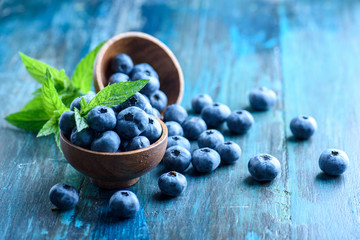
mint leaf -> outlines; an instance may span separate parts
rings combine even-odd
[[[43,106],[46,113],[52,115],[55,110],[60,111],[60,113],[64,113],[67,109],[65,105],[62,102],[55,88],[54,84],[53,77],[49,69],[47,69],[45,74],[45,78],[43,79],[42,86],[42,92]]]
[[[75,115],[75,120],[78,133],[79,132],[83,130],[84,129],[88,128],[89,126],[85,118],[81,116],[80,111],[76,108],[74,109]]]
[[[30,110],[22,111],[8,115],[5,119],[7,121],[11,124],[19,128],[30,131],[39,131],[42,127],[50,118],[49,116],[44,110],[40,109],[32,109]]]
[[[129,81],[130,82],[123,82],[110,85],[104,88],[87,104],[86,108],[81,108],[81,115],[86,116],[89,111],[93,108],[99,105],[104,105],[110,107],[117,105],[125,101],[143,88],[147,84],[149,80],[138,80],[133,82]]]
[[[105,42],[101,42],[95,49],[91,51],[78,63],[76,67],[73,75],[71,79],[71,81],[74,87],[78,89],[83,93],[87,93],[91,90],[91,86],[93,79],[93,67],[96,56],[98,52]]]
[[[37,81],[41,83],[44,81],[45,77],[46,69],[50,69],[49,70],[51,74],[54,78],[55,85],[58,90],[60,90],[66,88],[70,83],[69,79],[66,75],[64,70],[59,71],[51,66],[44,63],[28,56],[20,52],[19,54],[20,54],[22,61],[30,75]]]
[[[39,88],[37,89],[31,94],[36,96],[41,95],[42,91],[41,93],[41,88]]]
[[[58,126],[58,117],[54,116],[50,118],[51,119],[47,121],[40,130],[38,134],[37,133],[37,137],[47,136],[53,133],[56,133]]]
[[[25,105],[20,111],[34,110],[35,109],[40,110],[44,110],[43,106],[43,102],[42,97],[41,95],[38,95],[36,96]],[[52,115],[49,115],[49,119],[51,116]]]
[[[59,95],[62,101],[66,107],[70,107],[72,101],[77,97],[81,96],[81,94],[79,90],[74,88],[72,87],[73,86],[69,87],[60,92],[59,91]]]
[[[87,103],[84,97],[83,96],[80,100],[80,105],[81,109],[83,109],[87,107]]]

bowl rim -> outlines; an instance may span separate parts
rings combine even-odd
[[[85,152],[91,154],[106,156],[127,156],[145,152],[158,146],[166,140],[168,133],[167,127],[166,126],[164,122],[158,118],[154,116],[160,123],[162,127],[162,134],[158,140],[147,147],[145,148],[130,151],[122,152],[111,153],[107,152],[99,152],[87,149],[76,145],[70,142],[60,130],[60,139],[64,141],[67,145],[80,151]]]
[[[179,95],[175,103],[181,103],[183,97],[184,89],[184,76],[180,65],[176,57],[172,51],[171,51],[167,45],[158,39],[148,34],[142,32],[130,31],[131,32],[126,32],[118,34],[107,40],[101,48],[97,54],[96,58],[94,62],[93,71],[93,78],[97,83],[100,89],[105,87],[100,79],[102,78],[100,72],[101,66],[100,62],[102,62],[105,51],[114,43],[120,39],[136,37],[140,38],[145,39],[154,43],[164,50],[174,64],[176,69],[178,70],[179,80],[180,81],[179,88]]]

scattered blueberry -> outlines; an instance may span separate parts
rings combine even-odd
[[[160,189],[162,193],[166,195],[175,197],[181,195],[182,192],[186,189],[187,185],[187,181],[184,175],[175,171],[170,171],[172,172],[165,173],[161,175],[158,181],[158,184]]]
[[[117,119],[117,123],[116,130],[119,135],[120,136],[125,138],[126,139],[131,139],[139,135],[144,131],[145,131],[148,125],[148,115],[144,111],[137,107],[130,107],[123,110],[118,114]]]
[[[90,128],[83,129],[82,131],[78,132],[76,127],[75,126],[71,134],[70,139],[71,142],[76,145],[84,148],[88,148],[91,144],[93,140],[95,135],[94,131]]]
[[[222,163],[229,164],[230,164],[236,161],[240,158],[241,154],[241,149],[238,144],[235,143],[231,141],[227,141],[217,146],[216,150],[219,154],[221,158]]]
[[[167,126],[168,132],[168,136],[183,136],[184,133],[182,128],[180,124],[177,122],[173,121],[169,121],[164,124]]]
[[[110,197],[109,204],[110,211],[113,216],[116,216],[122,218],[130,218],[134,217],[139,210],[140,207],[139,202],[137,197],[133,192],[126,190],[121,190],[116,192]]]
[[[99,133],[99,136],[93,140],[92,144],[90,149],[94,151],[101,152],[111,152],[111,153],[115,152],[119,149],[121,140],[117,133],[113,131],[104,131],[106,132]]]
[[[254,122],[254,120],[252,116],[248,111],[244,110],[236,110],[231,113],[227,120],[227,125],[230,131],[237,134],[243,134],[247,132],[251,127]]]
[[[323,152],[322,153],[319,159],[319,165],[320,169],[326,173],[326,174],[335,176],[343,174],[346,170],[349,164],[349,159],[347,155],[344,151],[336,149],[328,149]]]
[[[89,127],[96,131],[102,132],[105,131],[115,128],[116,124],[116,118],[115,113],[112,108],[111,108],[104,106],[100,105],[95,107],[88,113],[87,120]]]
[[[192,99],[192,107],[195,113],[201,113],[201,112],[204,108],[212,105],[213,104],[213,100],[212,99],[209,95],[205,94],[200,94],[196,96]]]
[[[152,107],[156,109],[160,112],[164,110],[167,105],[168,101],[166,94],[160,90],[158,90],[153,93],[153,94],[150,95],[149,99],[152,106]]]
[[[181,146],[172,146],[166,150],[165,154],[162,161],[165,167],[165,168],[179,172],[182,172],[186,170],[190,164],[191,160],[191,155],[189,151],[185,148]]]
[[[133,67],[133,63],[131,58],[126,54],[122,53],[123,54],[118,54],[111,62],[111,68],[114,73],[120,73],[129,74],[131,71]]]
[[[135,73],[139,72],[143,72],[148,76],[154,77],[159,79],[159,77],[155,70],[154,70],[152,66],[151,66],[147,63],[141,63],[136,65],[135,65],[132,70],[130,74],[129,73],[130,77],[133,77]]]
[[[249,101],[251,106],[254,110],[261,111],[265,111],[269,109],[275,105],[276,100],[276,96],[275,92],[265,87],[259,87],[261,88],[256,88],[251,91],[249,95]]]
[[[127,144],[125,149],[128,151],[130,151],[144,148],[149,146],[150,145],[150,141],[144,136],[137,136],[135,137],[128,142],[130,143]]]
[[[253,157],[249,160],[248,165],[248,169],[253,178],[258,181],[270,181],[276,178],[276,176],[280,173],[281,169],[281,167],[280,163],[278,159],[268,154],[261,154]]]
[[[313,118],[309,116],[300,116],[293,118],[290,124],[290,128],[293,134],[297,139],[304,140],[308,139],[314,134],[317,129],[317,124],[314,118]]]
[[[55,185],[50,189],[49,194],[50,201],[59,209],[64,210],[66,210],[74,208],[77,204],[79,200],[79,195],[76,189],[73,187],[66,184],[60,184],[60,183]]]
[[[91,99],[96,95],[93,94],[89,94],[75,98],[72,102],[70,106],[71,111],[74,111],[74,108],[78,108],[76,109],[81,110],[81,107],[80,102],[81,98],[84,98],[85,99],[87,103],[89,103]]]
[[[109,83],[110,85],[115,83],[126,82],[130,80],[130,78],[126,74],[118,72],[118,73],[113,74],[109,79]]]
[[[193,117],[186,119],[182,124],[183,132],[184,130],[184,135],[187,139],[192,140],[197,140],[202,132],[204,132],[207,128],[207,126],[204,120],[198,117]]]
[[[188,139],[185,138],[181,136],[177,135],[178,136],[169,136],[168,139],[167,144],[167,148],[169,148],[173,146],[181,146],[188,150],[189,152],[191,149],[191,145]]]
[[[226,120],[229,116],[231,114],[231,110],[226,105],[219,103],[215,103],[211,105],[204,108],[201,113],[201,116],[204,120],[209,128],[216,128],[220,127],[221,124],[226,121]]]
[[[199,148],[202,148],[207,147],[212,149],[216,149],[217,146],[223,143],[224,143],[224,138],[222,134],[218,131],[214,129],[209,129],[211,130],[207,130],[200,134],[199,138],[198,139],[198,144]]]
[[[188,116],[188,114],[186,110],[181,106],[178,104],[172,104],[167,107],[164,113],[164,119],[166,122],[169,121],[175,121],[181,124]]]
[[[143,136],[147,137],[151,144],[155,142],[161,137],[162,133],[162,127],[160,123],[154,116],[150,115],[148,115],[148,119],[149,123],[146,129],[142,134]]]
[[[59,121],[59,126],[62,133],[63,133],[68,139],[74,127],[76,126],[74,112],[72,111],[66,111],[60,116]]]
[[[193,167],[194,167],[196,171],[205,173],[214,171],[219,165],[221,160],[220,161],[220,156],[215,150],[205,147],[207,148],[202,148],[198,149],[193,152],[192,161]]]

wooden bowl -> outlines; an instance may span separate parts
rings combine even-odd
[[[175,56],[167,46],[156,38],[144,33],[138,32],[126,32],[113,37],[106,42],[99,51],[96,58],[94,66],[93,75],[95,88],[97,92],[99,91],[108,85],[108,80],[112,73],[110,67],[111,60],[117,55],[121,53],[126,53],[133,59],[134,64],[143,63],[147,63],[151,65],[159,75],[160,85],[160,89],[168,96],[168,105],[176,103],[180,104],[183,96],[184,84],[183,74],[180,65]]]
[[[60,137],[60,144],[64,155],[68,162],[77,170],[90,178],[91,182],[96,186],[107,189],[118,189],[128,187],[135,184],[139,179],[139,177],[143,175],[158,165],[164,155],[166,150],[168,134],[166,126],[163,122],[159,120],[163,130],[161,137],[156,142],[145,148],[137,150],[117,153],[105,153],[92,151],[72,144],[61,132]]]

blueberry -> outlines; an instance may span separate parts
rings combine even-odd
[[[159,77],[157,73],[153,68],[152,66],[147,63],[141,63],[136,65],[135,65],[132,70],[130,74],[129,73],[130,77],[133,77],[134,74],[138,72],[143,72],[148,76],[154,77],[158,79],[159,79]]]
[[[276,176],[280,173],[281,169],[281,167],[280,163],[278,159],[268,154],[260,154],[251,158],[248,163],[248,169],[253,178],[258,181],[270,181],[276,178]]]
[[[150,107],[151,109],[151,106],[148,101],[146,97],[140,93],[136,93],[125,101],[126,102],[120,103],[120,104],[113,107],[113,108],[115,112],[119,112],[129,107],[135,106],[145,111],[145,109],[149,108]]]
[[[192,99],[192,107],[195,113],[201,113],[201,112],[204,108],[212,105],[213,104],[213,100],[212,99],[209,95],[205,94],[200,94],[196,96]]]
[[[152,107],[151,112],[150,114],[156,117],[161,120],[162,118],[161,114],[160,113],[157,109],[153,108]]]
[[[182,128],[180,124],[174,121],[168,121],[170,122],[166,122],[165,125],[167,126],[168,132],[168,136],[183,136],[184,133]]]
[[[235,143],[231,141],[227,141],[217,146],[216,150],[219,154],[221,158],[222,163],[229,164],[230,164],[236,161],[240,158],[241,154],[241,149],[238,144]]]
[[[187,181],[184,175],[175,171],[170,171],[172,172],[165,173],[160,176],[158,182],[159,187],[162,193],[166,195],[175,197],[181,195],[182,192],[186,189],[187,185]]]
[[[226,121],[226,120],[229,116],[231,114],[231,110],[226,105],[219,103],[215,103],[210,106],[205,107],[201,112],[201,116],[204,120],[209,128],[216,128],[220,127],[221,124]]]
[[[336,149],[328,149],[323,152],[322,153],[319,159],[319,165],[320,169],[326,173],[326,174],[335,176],[343,174],[346,170],[349,164],[349,159],[347,155],[344,151]]]
[[[204,131],[202,134],[201,133],[198,139],[198,144],[199,148],[202,148],[207,147],[212,149],[216,149],[217,146],[223,143],[224,143],[224,138],[222,134],[218,131],[214,129]]]
[[[185,148],[181,146],[172,146],[166,150],[165,154],[162,160],[165,167],[165,168],[179,172],[182,172],[186,170],[190,164],[191,160],[191,155],[189,151]]]
[[[249,101],[251,106],[254,110],[261,111],[265,111],[269,109],[275,105],[276,100],[276,96],[275,92],[265,87],[259,87],[261,88],[256,88],[251,91],[249,95]]]
[[[77,204],[79,200],[79,195],[76,189],[73,187],[66,184],[60,184],[60,183],[55,185],[50,189],[49,194],[50,201],[59,209],[64,210],[66,210],[74,208]]]
[[[145,73],[143,72],[138,72],[133,75],[131,80],[134,81],[140,80],[141,79],[145,79],[149,80],[147,84],[140,90],[141,93],[146,95],[149,96],[159,90],[160,84],[158,78],[149,76]]]
[[[160,123],[154,116],[148,115],[148,119],[149,123],[146,129],[142,134],[143,136],[147,137],[151,144],[155,142],[161,137],[162,133],[162,127]]]
[[[129,141],[129,143],[125,146],[126,151],[130,151],[144,148],[149,146],[150,145],[150,141],[144,136],[137,136],[135,137]]]
[[[254,122],[254,120],[252,116],[248,111],[244,110],[236,110],[231,113],[226,122],[227,122],[227,125],[230,131],[237,134],[243,134],[247,132],[251,127]]]
[[[60,116],[59,121],[59,126],[62,133],[63,133],[68,139],[71,133],[73,128],[76,126],[74,112],[72,111],[66,111]]]
[[[137,107],[130,107],[123,110],[118,114],[117,119],[117,123],[116,130],[120,137],[122,138],[122,137],[126,139],[131,139],[139,135],[144,131],[145,131],[148,125],[148,116],[144,111]]]
[[[81,147],[86,148],[88,148],[91,144],[93,140],[95,135],[94,131],[90,128],[83,129],[82,131],[78,132],[76,127],[75,127],[72,132],[70,137],[70,141],[74,144]]]
[[[290,128],[293,134],[297,139],[304,140],[308,139],[314,134],[317,129],[317,124],[314,118],[313,118],[309,116],[300,116],[293,118],[290,124]]]
[[[105,131],[115,128],[116,124],[116,117],[115,113],[112,108],[111,108],[104,106],[100,105],[95,107],[88,113],[87,120],[89,127],[96,131],[102,132]]]
[[[191,145],[188,139],[185,138],[181,136],[177,135],[178,136],[172,136],[168,137],[167,146],[167,148],[169,148],[173,146],[181,146],[188,150],[189,152],[191,149]]]
[[[111,197],[109,201],[109,208],[112,215],[117,217],[124,218],[130,218],[134,217],[139,210],[140,207],[139,202],[137,197],[133,192],[126,190],[122,190],[115,192]]]
[[[113,131],[105,131],[107,132],[100,133],[98,137],[94,139],[91,145],[91,150],[99,152],[108,152],[112,153],[117,151],[119,148],[121,140],[117,133]]]
[[[156,109],[160,112],[164,110],[167,105],[168,101],[166,94],[160,90],[158,90],[153,93],[153,94],[150,95],[149,99],[152,106],[152,107]]]
[[[111,70],[115,73],[120,73],[129,74],[133,68],[133,62],[131,58],[126,54],[122,53],[123,54],[118,54],[111,62]]]
[[[89,103],[91,99],[96,95],[93,94],[89,94],[75,98],[72,102],[70,106],[71,111],[74,111],[74,108],[78,108],[76,109],[81,110],[81,107],[80,102],[81,98],[84,98],[85,99],[87,103]]]
[[[129,140],[123,139],[121,139],[120,147],[119,150],[122,151],[127,151],[126,148],[129,142]]]
[[[220,159],[220,155],[214,150],[210,148],[206,147],[205,148],[201,148],[196,150],[193,152],[192,161],[193,167],[194,167],[196,171],[205,173],[214,171],[219,165],[221,160]]]
[[[188,116],[188,114],[186,110],[181,106],[178,104],[172,104],[167,107],[164,113],[164,119],[166,122],[169,121],[175,121],[181,124]]]
[[[187,139],[192,140],[197,140],[202,132],[206,131],[207,127],[207,126],[204,120],[198,117],[191,117],[187,119],[182,123],[182,127],[184,131],[184,135]]]
[[[118,72],[118,73],[113,74],[109,79],[109,83],[110,85],[115,83],[126,82],[130,80],[129,76],[123,73]]]

